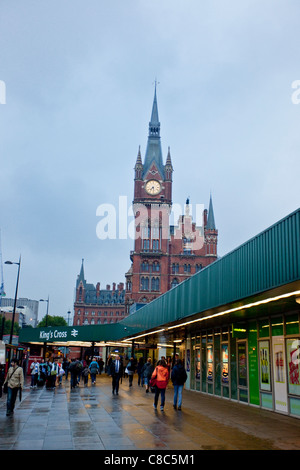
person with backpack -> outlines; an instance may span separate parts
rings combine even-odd
[[[169,379],[169,372],[166,361],[163,359],[158,362],[158,363],[151,377],[150,386],[153,386],[153,381],[155,384],[154,409],[157,410],[158,399],[161,394],[161,403],[160,410],[163,411],[165,402],[165,391],[167,387]]]
[[[99,371],[99,367],[98,363],[95,358],[94,356],[93,359],[89,366],[89,371],[91,375],[91,377],[92,385],[96,384],[96,375],[97,375]]]
[[[142,370],[143,380],[143,381],[146,386],[146,393],[150,392],[149,391],[150,385],[150,381],[154,368],[152,364],[151,358],[148,358],[146,363],[144,365]]]
[[[187,374],[181,359],[178,359],[175,364],[172,370],[171,376],[171,380],[173,384],[174,390],[174,396],[173,405],[174,409],[182,410],[181,409],[182,403],[182,394],[184,383],[186,382],[187,378]],[[178,409],[177,406],[177,401],[178,403]]]

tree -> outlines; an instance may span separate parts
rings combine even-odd
[[[53,316],[49,315],[44,317],[43,318],[38,324],[38,327],[53,326],[67,326],[67,322],[66,321],[63,317],[59,316]]]
[[[11,330],[12,320],[8,319],[5,319],[3,325],[3,334],[5,335],[9,335]],[[18,336],[20,329],[20,327],[18,323],[16,322],[14,322],[13,333],[14,335]],[[2,318],[5,318],[1,316],[0,317],[0,328],[2,332]]]

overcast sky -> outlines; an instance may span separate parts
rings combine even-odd
[[[164,160],[170,145],[173,167],[173,202],[182,206],[189,195],[191,203],[208,205],[211,192],[219,237],[218,254],[224,255],[299,207],[300,141],[300,106],[294,98],[292,84],[300,79],[299,56],[299,2],[287,0],[209,0],[115,0],[111,3],[100,0],[22,0],[0,1],[0,177],[0,223],[3,261],[16,261],[22,256],[19,296],[33,299],[50,298],[50,314],[66,316],[73,307],[75,282],[84,257],[86,279],[89,283],[105,285],[125,281],[124,273],[130,268],[129,251],[134,248],[132,239],[100,240],[97,236],[97,206],[111,204],[118,210],[119,196],[126,197],[129,208],[133,197],[133,170],[139,145],[144,158],[154,91],[153,80],[158,79],[157,95]],[[3,266],[5,290],[8,297],[14,297],[17,266]],[[45,303],[40,305],[40,318],[47,312]]]

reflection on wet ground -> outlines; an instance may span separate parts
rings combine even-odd
[[[173,389],[169,386],[166,395],[166,404],[164,412],[153,410],[153,394],[145,394],[145,390],[135,382],[129,389],[127,380],[123,379],[118,396],[111,394],[111,379],[105,375],[97,376],[97,385],[85,387],[81,385],[71,391],[68,381],[63,380],[63,384],[54,390],[38,389],[31,390],[28,383],[23,393],[22,403],[17,403],[14,415],[6,418],[5,402],[6,396],[0,398],[0,450],[82,450],[86,449],[95,450],[243,450],[300,449],[300,420],[280,415],[267,411],[197,393],[184,390],[182,411],[174,410],[172,405]]]

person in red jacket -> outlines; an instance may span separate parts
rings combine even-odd
[[[169,372],[166,361],[164,360],[160,360],[162,361],[159,361],[156,367],[153,372],[151,379],[155,380],[155,388],[154,405],[154,409],[157,409],[158,399],[159,399],[159,395],[161,395],[161,403],[160,410],[162,411],[164,410],[165,398],[165,391],[168,384],[169,378]]]

